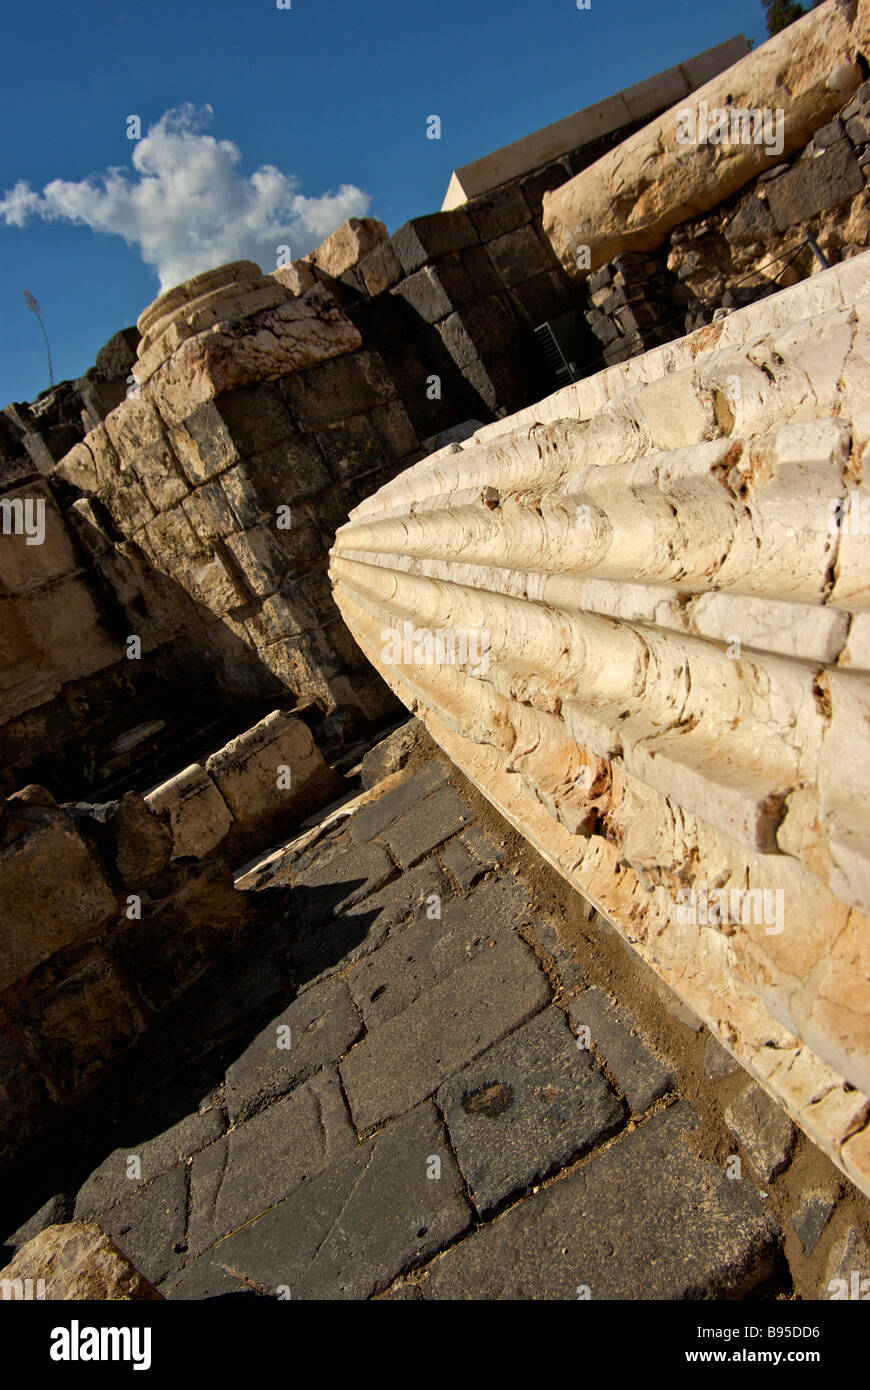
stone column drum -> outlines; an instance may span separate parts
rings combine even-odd
[[[593,903],[856,1184],[870,1194],[870,807],[870,491],[863,475],[870,458],[870,254],[865,254],[692,334],[583,381],[422,460],[357,507],[337,535],[330,565],[336,603],[366,655],[462,770],[553,865]]]

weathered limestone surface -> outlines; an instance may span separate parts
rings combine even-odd
[[[109,888],[102,869],[74,827],[65,822],[60,813],[46,812],[44,819],[0,851],[0,881],[2,885],[3,911],[0,921],[0,992],[30,972],[34,967],[87,930],[102,924],[116,911],[115,895]]]
[[[71,1222],[48,1227],[21,1248],[10,1263],[0,1272],[4,1298],[8,1297],[13,1301],[38,1297],[51,1301],[78,1300],[121,1300],[125,1301],[162,1300],[163,1296],[134,1266],[110,1238],[93,1223]],[[5,1281],[10,1281],[7,1296]]]
[[[328,801],[331,793],[338,794],[342,782],[328,768],[307,727],[302,721],[279,711],[275,711],[206,760],[205,768],[240,827],[254,825],[260,828],[270,820],[294,812],[310,811]]]
[[[147,793],[144,799],[155,813],[167,813],[172,836],[172,858],[185,858],[189,856],[201,859],[221,841],[232,825],[234,817],[215,784],[200,764],[193,764]]]
[[[577,267],[578,246],[589,246],[592,271],[622,250],[649,251],[660,245],[672,227],[715,206],[761,172],[802,146],[816,130],[830,120],[863,79],[856,54],[867,53],[870,42],[870,6],[863,0],[855,7],[842,0],[829,0],[753,51],[553,192],[544,195],[544,228],[566,271],[577,276],[587,273]],[[745,141],[721,143],[680,143],[678,112],[684,108],[697,112],[703,102],[709,111],[726,109],[782,111],[783,148]]]
[[[855,1182],[870,1191],[870,928],[870,815],[867,810],[870,565],[864,464],[870,433],[866,404],[870,375],[870,258],[866,254],[675,343],[565,390],[513,422],[503,421],[418,463],[360,505],[336,537],[331,569],[337,605],[366,654],[454,760],[544,855],[616,924],[630,942]],[[457,657],[440,653],[406,637],[423,629],[451,638]],[[838,528],[836,507],[851,496],[850,510]]]
[[[388,238],[387,228],[380,220],[372,218],[350,218],[326,238],[317,248],[304,258],[325,273],[337,278],[354,266],[365,256]]]

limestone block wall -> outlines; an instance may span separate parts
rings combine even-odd
[[[359,506],[337,536],[330,563],[336,602],[367,655],[455,761],[560,872],[590,899],[859,1186],[870,1192],[870,824],[865,813],[870,660],[867,461],[870,316],[870,256],[863,255],[663,347],[587,379],[418,463]]]
[[[577,266],[577,246],[588,245],[592,271],[621,250],[654,251],[675,226],[712,208],[807,143],[815,131],[829,123],[866,77],[870,42],[870,8],[865,0],[827,0],[680,102],[567,183],[544,198],[544,227],[567,273],[584,274]],[[772,124],[769,139],[746,138],[741,126],[735,134],[710,140],[698,127],[702,105],[706,111],[767,111],[771,121],[781,112],[781,140]],[[679,119],[682,109],[691,109],[697,116],[692,131]]]
[[[673,230],[662,249],[669,270],[677,277],[687,302],[685,325],[687,330],[709,321],[716,307],[741,307],[765,290],[788,286],[818,269],[806,237],[812,235],[831,265],[867,249],[870,238],[870,82],[864,82],[833,119],[816,130],[812,139],[791,158],[780,162],[701,218],[695,218]]]
[[[0,511],[11,523],[0,537],[0,791],[5,795],[37,779],[60,797],[86,795],[90,787],[158,758],[168,745],[210,723],[237,701],[279,694],[283,687],[246,646],[222,631],[221,622],[129,542],[113,520],[110,509],[123,521],[122,506],[108,484],[118,475],[115,456],[103,425],[89,435],[91,446],[76,445],[62,469],[46,476],[23,470],[17,481],[0,488]],[[141,644],[137,659],[132,659],[128,639],[134,633]],[[93,490],[87,495],[66,480],[78,478]]]
[[[706,211],[698,216],[696,197],[685,196],[675,226],[654,249],[641,252],[630,249],[637,241],[629,223],[607,244],[612,256],[585,279],[583,313],[595,343],[582,375],[601,365],[608,365],[712,321],[715,314],[741,307],[815,273],[820,265],[806,237],[812,236],[831,266],[865,250],[870,242],[870,82],[863,82],[853,94],[836,93],[836,112],[830,120],[831,98],[827,92],[816,116],[803,123],[818,123],[812,137],[729,194],[729,163],[725,159],[705,170]],[[667,117],[675,125],[674,110]]]
[[[35,471],[46,473],[126,396],[130,370],[135,359],[139,335],[134,327],[116,332],[97,354],[95,365],[76,381],[64,381],[45,391],[31,404],[14,402],[0,411],[0,485]]]
[[[276,710],[248,732],[143,795],[131,792],[111,803],[58,803],[44,788],[29,786],[0,804],[0,1167],[12,1162],[48,1126],[92,1091],[216,956],[239,939],[252,918],[244,895],[234,889],[232,867],[245,852],[269,843],[269,836],[293,827],[336,795],[341,782],[326,766],[305,723]]]
[[[419,455],[419,442],[379,354],[363,349],[360,332],[321,282],[296,298],[277,278],[261,276],[257,267],[244,262],[207,273],[163,295],[140,318],[141,340],[135,374],[140,387],[56,467],[56,474],[107,511],[128,547],[178,586],[286,692],[318,701],[325,711],[344,704],[376,718],[388,697],[347,636],[332,601],[325,573],[326,551],[336,528],[370,485],[360,475],[382,474]]]

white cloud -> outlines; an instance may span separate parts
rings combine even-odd
[[[265,164],[246,179],[237,169],[242,154],[236,144],[202,133],[213,111],[188,104],[166,112],[133,147],[132,162],[135,175],[117,167],[79,182],[54,179],[39,193],[22,181],[0,198],[0,219],[20,228],[34,215],[50,221],[61,219],[99,231],[121,235],[158,272],[161,291],[208,268],[236,259],[251,259],[267,271],[275,267],[278,245],[290,245],[293,257],[304,255],[348,217],[366,215],[371,197],[352,184],[343,184],[334,192],[310,199],[297,192],[297,179]]]

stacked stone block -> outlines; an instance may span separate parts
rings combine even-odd
[[[577,296],[537,227],[533,209],[519,185],[509,185],[462,208],[411,220],[343,277],[358,293],[378,297],[388,293],[408,304],[410,339],[423,349],[418,375],[425,381],[438,368],[433,359],[431,334],[426,335],[426,326],[434,327],[454,369],[464,382],[467,413],[476,417],[492,416],[530,401],[542,390],[541,369],[531,331],[541,323],[571,308]],[[450,427],[461,417],[454,411],[428,416],[421,427],[430,436]]]
[[[42,787],[30,786],[0,803],[0,897],[5,905],[0,930],[0,1055],[4,1080],[0,1092],[0,1165],[93,1089],[216,955],[237,941],[252,919],[246,898],[234,889],[232,867],[241,854],[292,828],[338,793],[341,780],[327,768],[304,722],[276,710],[244,734],[142,796],[132,792],[109,804],[60,804]]]
[[[870,82],[864,82],[834,118],[817,129],[812,138],[793,157],[767,170],[704,217],[690,219],[671,233],[667,249],[668,266],[680,282],[686,304],[684,326],[689,331],[711,320],[717,309],[733,310],[817,271],[819,266],[806,237],[812,235],[829,263],[835,264],[863,251],[870,241],[870,143]]]
[[[648,255],[626,252],[616,257],[590,276],[588,282],[589,304],[585,318],[600,353],[599,360],[588,363],[581,376],[588,374],[589,367],[620,362],[680,335],[682,327],[679,303],[679,284],[660,260]]]

